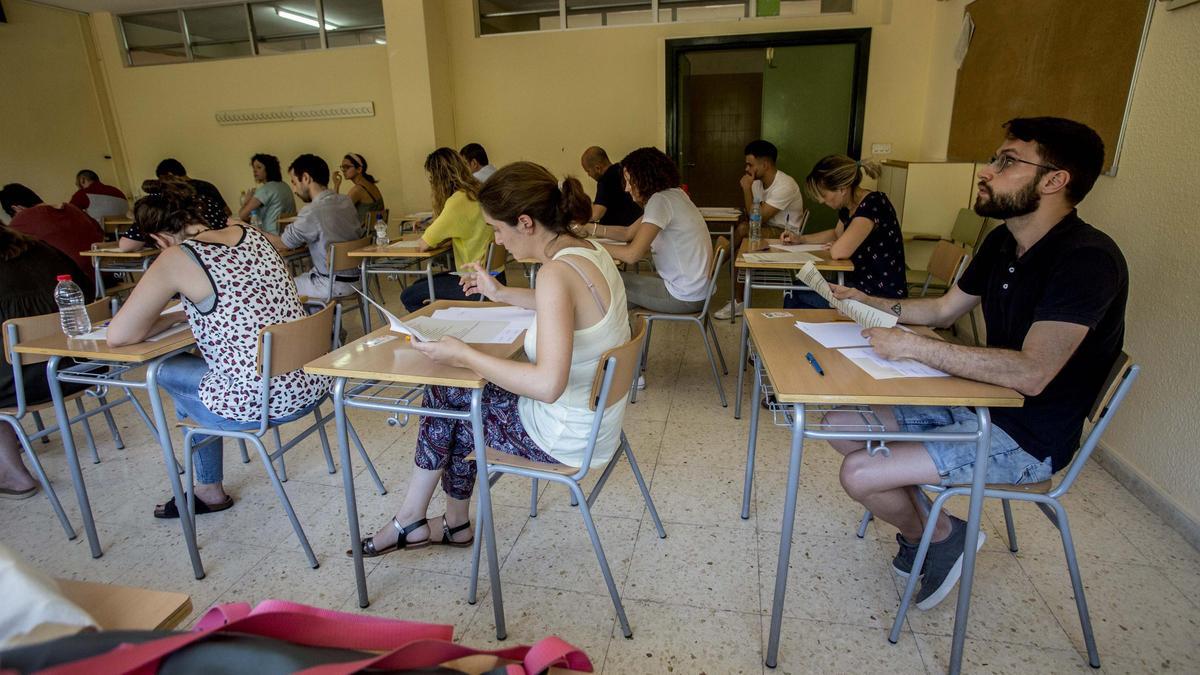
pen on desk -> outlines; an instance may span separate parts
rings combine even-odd
[[[808,352],[805,358],[819,375],[823,377],[825,374],[822,368],[817,360],[811,352]]]

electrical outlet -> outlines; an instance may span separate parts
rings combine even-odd
[[[892,151],[892,145],[889,143],[873,143],[871,146],[871,150],[872,154],[880,155],[881,154],[890,154]]]

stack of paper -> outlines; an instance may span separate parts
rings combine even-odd
[[[820,259],[810,253],[799,251],[793,252],[785,251],[783,252],[770,252],[748,253],[743,254],[743,259],[749,262],[762,263],[808,263],[810,264]]]
[[[437,340],[445,336],[455,337],[465,342],[479,344],[510,344],[533,322],[526,314],[535,314],[531,311],[513,307],[450,308],[436,311],[433,316],[416,317],[403,321],[361,292],[355,289],[364,299],[377,309],[387,318],[390,330],[394,332],[409,335],[415,340],[423,342]]]
[[[738,208],[726,207],[699,207],[699,210],[703,216],[707,218],[726,217],[740,217],[742,211]]]
[[[191,328],[186,319],[173,324],[157,333],[147,336],[144,341],[158,341]],[[76,337],[73,339],[96,340],[107,340],[107,329],[112,320],[106,320],[94,326],[91,332]],[[182,302],[178,302],[160,311],[160,316],[182,311]]]
[[[422,241],[418,238],[406,239],[390,243],[387,247],[390,248],[417,248]]]
[[[825,348],[834,349],[846,347],[867,347],[870,343],[861,335],[863,327],[856,323],[849,322],[810,323],[798,321],[794,324],[803,332],[810,336]]]
[[[834,307],[865,328],[878,327],[894,327],[897,323],[897,316],[853,300],[842,301],[834,297],[828,284],[812,263],[806,263],[797,275],[799,279]]]
[[[881,356],[871,347],[840,349],[840,353],[875,379],[915,378],[920,377],[948,377],[947,373],[910,359],[890,360]]]
[[[805,252],[818,251],[827,249],[827,245],[823,244],[797,244],[793,245],[783,244],[771,244],[770,248],[774,250],[792,252]]]

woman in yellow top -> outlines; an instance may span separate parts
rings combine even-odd
[[[462,156],[453,149],[442,147],[429,154],[424,165],[430,182],[435,217],[425,230],[418,245],[418,250],[425,251],[451,241],[456,269],[463,269],[470,263],[483,263],[494,235],[492,229],[485,223],[478,199],[480,184],[474,177]],[[433,276],[433,290],[437,299],[467,300],[459,283],[459,277],[448,272]],[[422,279],[405,289],[400,298],[408,311],[416,311],[429,301],[430,292],[427,280]],[[506,281],[502,266],[498,271],[492,271],[502,284]]]

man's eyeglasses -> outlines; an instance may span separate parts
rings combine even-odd
[[[987,165],[994,170],[996,174],[1000,174],[1012,166],[1016,163],[1022,163],[1048,170],[1055,171],[1060,169],[1052,165],[1042,164],[1021,159],[1014,156],[1005,154],[991,157]]]

